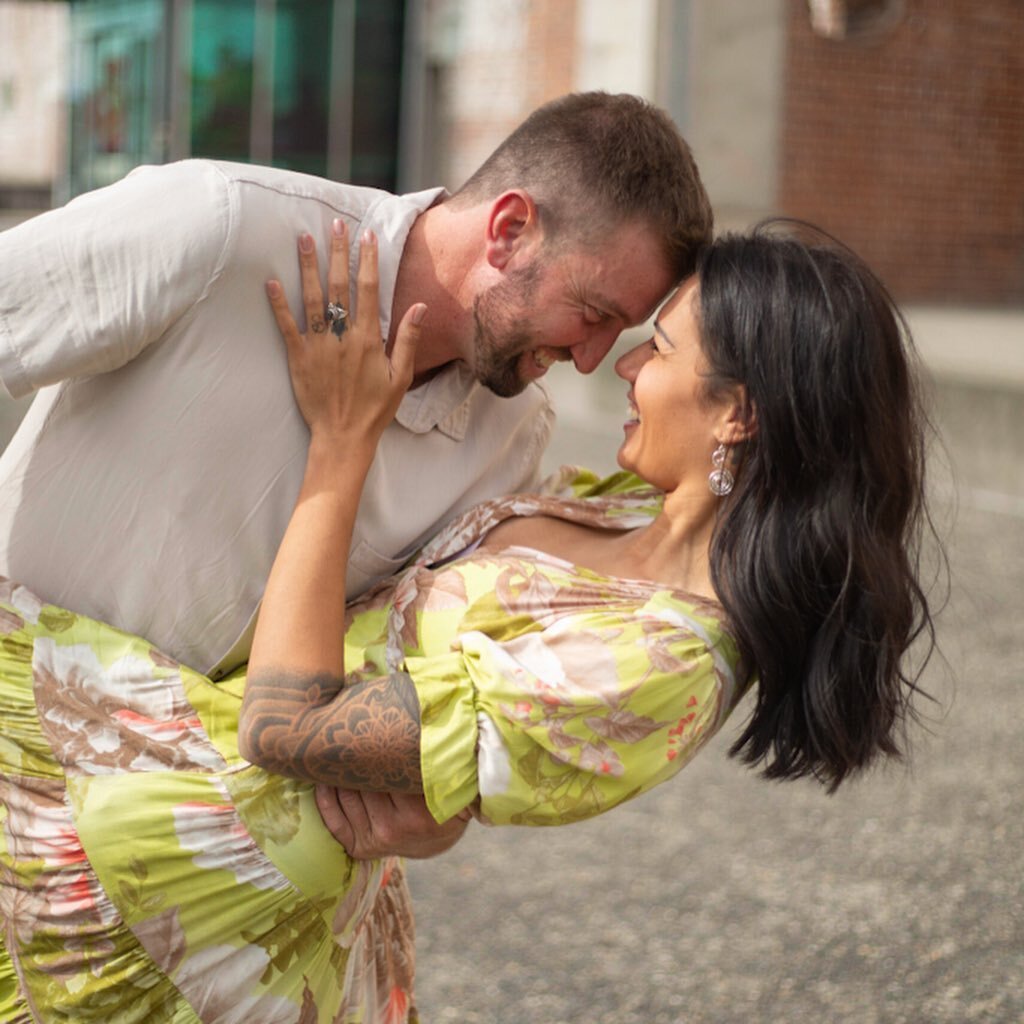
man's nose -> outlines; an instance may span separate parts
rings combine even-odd
[[[586,339],[571,346],[570,352],[577,371],[583,374],[588,374],[594,371],[614,345],[620,332],[617,328],[608,328],[592,335]]]

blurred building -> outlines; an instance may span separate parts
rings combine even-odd
[[[786,27],[787,47],[778,205],[786,211],[825,224],[864,253],[900,297],[920,301],[1004,305],[1024,302],[1024,43],[1024,4],[1014,0],[902,0],[897,2],[851,5],[846,26],[815,25],[798,3],[790,5]]]
[[[716,210],[719,229],[743,227],[776,212],[812,220],[847,241],[876,268],[908,310],[928,366],[939,380],[939,409],[956,462],[974,487],[1024,497],[1024,90],[1024,2],[1015,0],[493,0],[0,0],[0,229],[53,203],[117,179],[135,165],[196,155],[272,164],[402,191],[440,184],[457,187],[501,138],[535,106],[566,91],[598,88],[640,94],[667,108],[690,141]],[[622,400],[609,365],[590,378],[552,374],[561,408],[582,419]]]
[[[35,2],[13,3],[0,1],[0,213],[9,209],[41,209],[50,205],[54,183],[61,171],[63,159],[68,78],[67,71],[68,37],[67,12],[65,4]]]
[[[715,0],[579,0],[72,0],[68,3],[0,1],[0,205],[33,204],[42,195],[58,200],[117,179],[134,165],[197,155],[267,163],[394,189],[460,183],[500,138],[537,104],[569,90],[595,88],[639,93],[667,107],[690,140],[724,228],[744,225],[778,211],[821,223],[862,251],[903,300],[1011,305],[1024,301],[1024,6],[1019,0]]]
[[[0,3],[0,139],[5,157],[0,163],[0,189],[9,191],[27,176],[35,187],[46,184],[56,201],[117,180],[134,166],[197,155],[269,164],[396,188],[405,14],[403,0],[73,0],[68,3]],[[49,150],[28,167],[23,158],[25,142],[45,139]]]
[[[496,141],[537,103],[571,89],[602,88],[644,94],[668,109],[691,142],[722,227],[743,227],[768,214],[781,212],[820,223],[859,250],[905,302],[1015,306],[1024,302],[1024,58],[1024,5],[1018,0],[632,0],[628,7],[617,0],[440,0],[424,5],[433,15],[429,60],[440,108],[433,112],[436,136],[447,142],[432,176],[449,184],[460,182]]]
[[[272,164],[317,174],[351,178],[395,188],[404,0],[381,0],[357,4],[348,0],[72,0],[70,7],[71,78],[69,121],[68,190],[72,195],[119,178],[134,165],[195,155]]]

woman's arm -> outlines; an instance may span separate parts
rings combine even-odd
[[[278,282],[268,282],[267,292],[286,345],[293,390],[311,435],[303,484],[268,580],[254,638],[239,728],[239,744],[243,757],[271,771],[311,781],[351,787],[419,791],[419,705],[410,679],[400,674],[344,688],[344,627],[346,567],[359,500],[381,433],[392,418],[412,378],[413,357],[425,306],[413,306],[401,321],[389,359],[378,326],[377,240],[368,234],[361,241],[355,316],[349,316],[348,328],[340,337],[327,327],[314,243],[308,234],[299,241],[307,333],[300,334]],[[347,246],[343,221],[336,221],[332,235],[328,288],[329,301],[342,304],[348,299]]]

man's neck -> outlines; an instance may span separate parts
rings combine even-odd
[[[474,217],[472,210],[453,211],[444,202],[429,208],[416,219],[409,233],[399,266],[392,308],[391,342],[401,318],[409,307],[418,302],[424,302],[428,308],[422,329],[415,362],[415,380],[421,383],[444,365],[462,357],[472,337],[472,303],[467,297],[466,280],[473,266]]]

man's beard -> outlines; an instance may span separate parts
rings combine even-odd
[[[475,326],[473,371],[477,380],[499,397],[511,397],[523,392],[528,382],[519,375],[519,364],[522,354],[535,346],[533,327],[525,312],[532,305],[541,263],[536,259],[527,266],[510,272],[506,280],[493,286],[476,297],[473,308]]]

